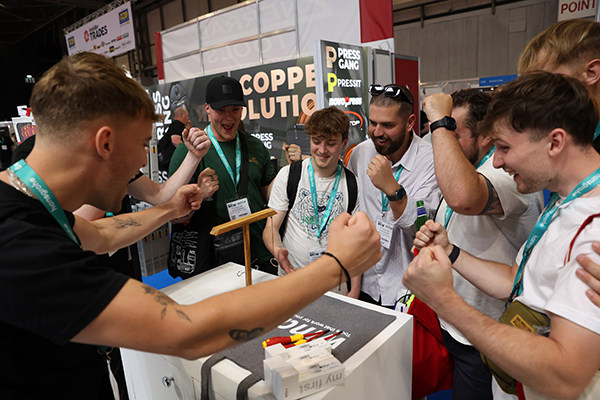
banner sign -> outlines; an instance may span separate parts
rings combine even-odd
[[[560,21],[577,18],[586,18],[595,16],[596,4],[596,0],[559,0],[558,9],[558,21]]]
[[[71,32],[65,36],[69,55],[75,54],[83,51],[87,51],[112,57],[125,53],[128,51],[135,49],[135,42],[134,27],[131,8],[131,3],[128,2],[97,18],[85,25]]]
[[[317,101],[318,109],[334,106],[345,112],[350,117],[349,145],[361,142],[366,138],[367,115],[368,99],[366,95],[367,90],[366,83],[366,70],[363,58],[363,47],[334,42],[320,40],[315,42],[317,95]]]
[[[294,143],[299,144],[302,148],[303,154],[310,154],[310,146],[308,138],[304,132],[304,124],[316,109],[315,78],[313,57],[298,59],[231,71],[230,76],[239,80],[243,88],[246,105],[242,113],[242,121],[246,132],[259,139],[274,157],[285,162],[284,145]],[[205,105],[206,86],[210,80],[223,74],[216,74],[149,87],[146,89],[154,103],[157,113],[165,115],[164,121],[156,123],[156,136],[159,141],[167,131],[172,122],[175,110],[181,107],[188,110],[191,123],[195,127],[204,129],[209,123]],[[169,171],[159,171],[159,182],[167,179]]]

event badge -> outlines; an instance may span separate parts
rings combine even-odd
[[[315,261],[321,257],[325,252],[327,248],[314,248],[308,250],[308,257],[309,263],[311,263]]]
[[[389,249],[391,244],[392,235],[393,229],[393,225],[382,220],[378,219],[376,224],[376,228],[379,233],[381,237],[381,244],[385,249]]]
[[[242,199],[237,199],[228,203],[227,204],[227,208],[229,215],[231,221],[251,214],[251,211],[248,200],[247,198],[240,198]]]

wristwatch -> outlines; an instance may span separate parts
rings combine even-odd
[[[403,186],[400,186],[398,190],[391,196],[388,195],[387,197],[389,201],[399,201],[405,198],[406,196],[406,192]]]
[[[445,116],[445,117],[430,124],[430,132],[432,132],[436,129],[440,127],[443,127],[451,131],[455,131],[457,127],[455,119],[451,117],[447,116]]]

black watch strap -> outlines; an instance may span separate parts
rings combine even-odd
[[[455,119],[451,117],[447,116],[445,116],[445,117],[430,124],[430,132],[432,132],[436,129],[442,127],[452,131],[455,131],[457,127]]]

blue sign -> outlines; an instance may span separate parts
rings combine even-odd
[[[129,21],[129,11],[130,10],[126,9],[120,12],[119,13],[119,22],[121,26]]]
[[[68,38],[68,47],[71,48],[75,47],[75,41],[73,36]]]
[[[516,74],[513,75],[509,75],[489,77],[479,78],[479,86],[482,87],[497,86],[514,80],[519,76]]]

